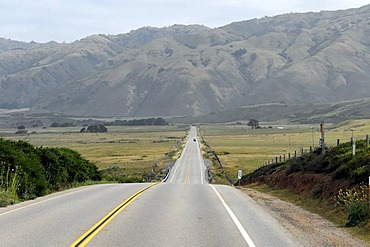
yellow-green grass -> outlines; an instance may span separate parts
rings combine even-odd
[[[252,130],[250,127],[243,125],[205,125],[200,127],[205,140],[218,155],[228,175],[235,180],[237,179],[237,170],[242,169],[244,174],[250,173],[258,167],[269,161],[276,160],[276,156],[280,160],[280,156],[288,158],[289,152],[293,157],[295,150],[300,156],[302,147],[306,153],[311,146],[318,147],[318,141],[320,137],[319,124],[315,126],[309,125],[295,125],[275,126],[271,129],[256,129]],[[325,133],[325,141],[328,146],[335,146],[339,138],[341,143],[351,141],[352,133],[355,139],[365,139],[366,134],[370,134],[370,120],[355,120],[335,125],[329,124],[324,125]]]
[[[213,151],[216,151],[228,175],[237,181],[237,170],[242,169],[244,174],[251,172],[256,168],[265,162],[283,154],[298,152],[302,147],[307,151],[312,144],[312,135],[314,142],[314,146],[318,146],[318,140],[320,136],[318,123],[313,129],[311,125],[296,125],[284,126],[284,129],[276,129],[281,126],[273,126],[273,129],[263,129],[251,130],[248,126],[232,125],[215,125],[201,126],[202,133],[206,141],[211,147]],[[288,191],[270,188],[265,185],[258,186],[254,185],[247,186],[268,193],[272,194],[284,200],[291,202],[308,210],[317,213],[339,225],[344,225],[347,220],[345,214],[327,202],[312,199],[292,193]],[[325,138],[327,146],[335,146],[338,138],[342,142],[347,142],[351,140],[352,134],[355,139],[365,139],[366,135],[370,133],[370,120],[356,120],[334,125],[325,124]],[[362,228],[345,228],[352,234],[370,243],[370,223]]]
[[[175,126],[141,126],[137,127],[129,126],[108,126],[108,133],[79,133],[80,127],[58,128],[46,128],[48,129],[36,128],[28,129],[28,133],[36,132],[35,134],[21,135],[14,134],[16,130],[0,130],[0,136],[8,139],[17,140],[25,140],[37,146],[52,147],[65,147],[73,149],[82,154],[82,156],[96,164],[101,169],[105,169],[113,167],[121,168],[127,176],[144,174],[149,173],[158,160],[162,158],[167,153],[173,150],[180,139],[186,135],[186,128],[179,128]]]

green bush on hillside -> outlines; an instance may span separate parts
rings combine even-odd
[[[313,152],[300,157],[294,158],[285,162],[277,163],[261,167],[252,173],[245,176],[243,179],[248,182],[263,181],[273,187],[271,175],[277,172],[284,172],[285,176],[295,173],[320,174],[331,177],[333,181],[338,180],[346,181],[350,188],[344,188],[338,192],[332,192],[339,194],[336,197],[336,202],[344,211],[348,217],[348,221],[345,226],[365,226],[370,218],[369,204],[370,194],[366,186],[361,186],[361,184],[367,184],[370,173],[370,147],[366,147],[366,143],[364,140],[356,141],[356,155],[353,155],[353,147],[351,142],[344,143],[337,147],[329,148],[325,154],[322,154],[321,149],[317,149]],[[320,199],[323,188],[320,184],[312,193],[313,197]]]
[[[0,138],[0,190],[13,193],[20,199],[28,199],[44,195],[50,192],[59,190],[63,188],[70,187],[73,182],[83,182],[89,180],[101,180],[101,175],[96,166],[85,159],[77,152],[66,148],[37,148],[30,144],[24,141],[11,141]]]
[[[348,216],[346,226],[350,227],[355,226],[365,226],[368,222],[370,218],[369,200],[370,198],[369,192],[367,186],[362,185],[357,188],[353,188],[345,190],[340,190],[337,197],[336,196],[337,205],[342,208]]]
[[[365,140],[355,142],[357,145],[355,157],[352,153],[352,143],[344,143],[337,147],[329,148],[325,154],[321,154],[321,149],[317,149],[312,153],[306,154],[302,157],[294,158],[285,162],[271,164],[260,168],[244,177],[247,180],[252,180],[261,176],[265,176],[274,173],[274,172],[284,170],[286,175],[297,172],[310,173],[319,173],[331,176],[335,179],[342,179],[349,180],[354,185],[367,182],[370,175],[370,147],[366,147]]]

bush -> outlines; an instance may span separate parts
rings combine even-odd
[[[370,218],[369,201],[370,197],[369,192],[367,186],[362,185],[358,188],[347,189],[346,191],[340,190],[336,199],[337,205],[345,211],[348,216],[346,226],[350,227],[357,226],[361,226],[359,227],[365,226],[368,222]]]
[[[0,207],[5,207],[12,204],[16,203],[18,200],[19,199],[10,193],[10,192],[0,189]]]
[[[8,198],[9,193],[13,198],[20,199],[31,199],[58,190],[69,187],[76,182],[80,183],[90,180],[101,180],[101,174],[96,166],[84,158],[77,152],[73,150],[65,148],[36,148],[32,145],[23,141],[16,141],[5,140],[0,138],[0,191],[4,191],[8,194],[2,194],[2,198]],[[7,204],[6,199],[0,199],[5,202],[0,204]]]

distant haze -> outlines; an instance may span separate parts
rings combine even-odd
[[[232,22],[293,12],[302,12],[356,8],[368,4],[368,0],[279,0],[261,0],[257,1],[237,0],[204,0],[198,1],[190,0],[186,1],[164,0],[119,0],[81,0],[77,1],[73,0],[38,0],[34,1],[24,0],[1,0],[0,5],[0,37],[22,41],[49,42],[47,41],[70,42],[94,34],[114,34],[125,33],[144,26],[159,27],[169,26],[175,24],[201,24],[212,28],[226,25]]]

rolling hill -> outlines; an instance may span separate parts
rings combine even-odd
[[[287,14],[232,23],[222,27],[213,29],[200,25],[186,26],[182,25],[160,28],[145,27],[126,34],[112,35],[93,35],[71,43],[60,43],[52,42],[41,44],[33,42],[29,43],[0,39],[0,108],[12,109],[30,107],[32,112],[48,112],[84,116],[170,116],[197,115],[240,108],[257,104],[324,104],[366,98],[370,97],[370,4],[361,8],[337,11],[324,11],[317,13]]]

